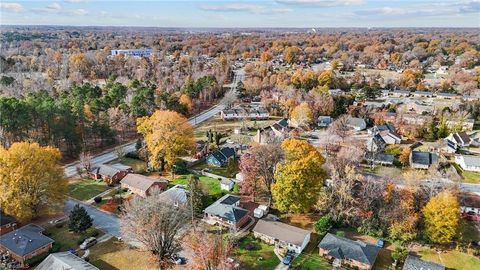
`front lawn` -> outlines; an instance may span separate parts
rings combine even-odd
[[[204,162],[198,164],[191,168],[197,170],[201,170],[206,169],[207,172],[229,178],[234,178],[235,176],[239,171],[238,165],[238,161],[235,161],[232,167],[226,166],[222,167],[212,166]]]
[[[256,269],[260,270],[267,269],[274,269],[280,262],[278,258],[273,251],[274,247],[267,244],[256,239],[251,235],[249,235],[244,238],[240,240],[239,245],[235,251],[235,255],[240,262],[241,262],[245,269]]]
[[[105,242],[97,244],[90,248],[89,262],[100,269],[105,270],[128,269],[155,269],[154,262],[149,253],[130,248],[121,242],[113,238]]]
[[[110,164],[122,163],[123,164],[131,167],[135,173],[141,173],[145,172],[146,168],[146,163],[143,161],[142,160],[125,157],[123,157],[118,159],[117,159],[109,163]]]
[[[467,183],[480,184],[480,172],[462,171],[462,176],[464,177],[464,181],[463,182]]]
[[[304,250],[299,256],[295,258],[292,264],[292,269],[297,270],[303,269],[308,270],[327,269],[331,269],[332,267],[328,261],[324,258],[319,255],[318,243],[320,242],[319,236],[312,233],[310,242]]]
[[[198,176],[204,192],[205,193],[212,196],[218,196],[222,194],[223,192],[220,187],[220,180],[205,176]],[[188,183],[188,178],[193,174],[185,174],[187,175],[182,175],[178,176],[175,180],[170,183],[174,185],[178,184],[187,185]]]
[[[89,228],[86,232],[82,234],[80,233],[76,233],[69,231],[67,222],[64,223],[60,223],[50,227],[46,228],[43,234],[55,240],[55,244],[60,245],[60,251],[67,251],[71,248],[76,249],[79,247],[79,241],[83,240],[91,236],[99,237],[104,233],[94,228]]]
[[[480,259],[472,255],[462,252],[455,250],[437,252],[437,251],[427,248],[426,248],[419,251],[418,254],[423,259],[429,261],[435,262],[443,265],[448,268],[454,269],[471,270],[477,270],[480,264]]]
[[[90,199],[101,193],[105,191],[109,188],[103,181],[96,181],[91,179],[85,178],[86,179],[76,180],[70,181],[68,187],[68,196],[69,196],[82,201]]]

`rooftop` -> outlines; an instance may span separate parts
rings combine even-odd
[[[165,180],[158,180],[138,174],[127,174],[121,181],[121,183],[139,189],[143,191],[147,191],[150,187],[156,183],[163,182],[165,182]]]
[[[20,256],[24,256],[31,253],[36,250],[44,246],[54,242],[54,240],[40,233],[45,229],[33,224],[29,224],[25,226],[13,231],[6,234],[0,237],[0,246],[4,247],[16,254]]]
[[[69,252],[60,252],[58,253],[52,253],[34,269],[39,270],[57,270],[61,269],[68,270],[66,269],[75,270],[100,270],[96,267],[77,256]]]
[[[281,222],[268,219],[260,219],[257,223],[253,230],[255,232],[263,234],[285,242],[293,244],[299,246],[301,246],[306,236],[310,235],[310,231],[304,230],[300,228],[289,225]]]
[[[328,251],[328,255],[332,256],[339,259],[346,259],[353,260],[372,266],[375,262],[377,256],[380,250],[380,248],[373,245],[367,244],[361,241],[355,241],[342,237],[327,233],[318,246],[320,248],[324,250]]]
[[[443,270],[446,268],[445,267],[439,264],[427,261],[425,261],[416,256],[408,255],[405,261],[404,265],[403,270]]]

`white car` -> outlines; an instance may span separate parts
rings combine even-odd
[[[80,246],[80,249],[85,250],[94,245],[97,243],[97,239],[94,237],[89,237],[91,238],[87,238]]]

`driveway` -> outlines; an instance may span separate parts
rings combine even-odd
[[[94,227],[103,231],[118,238],[120,237],[120,226],[119,219],[117,216],[103,212],[90,205],[71,199],[66,199],[65,204],[64,213],[68,216],[70,212],[76,204],[79,204],[85,208],[88,213],[93,219],[93,225]]]

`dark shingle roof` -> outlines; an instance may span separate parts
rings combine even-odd
[[[438,157],[436,154],[428,152],[412,151],[412,162],[417,164],[428,165],[428,166],[432,164],[437,162],[438,158]]]
[[[227,194],[215,202],[204,210],[205,213],[219,217],[236,223],[240,220],[246,215],[248,214],[248,210],[238,207],[234,205],[234,204],[241,199],[239,197]]]
[[[16,220],[13,216],[7,215],[2,211],[0,209],[0,226],[4,226],[4,225],[16,222]]]
[[[30,224],[25,226],[4,235],[0,237],[0,245],[6,248],[12,252],[20,256],[24,256],[36,250],[49,244],[55,242],[52,239],[42,234],[43,228],[33,224]]]
[[[284,118],[280,120],[275,124],[281,125],[280,126],[283,128],[287,128],[288,126],[288,119]]]
[[[121,171],[120,169],[107,164],[103,164],[101,165],[92,169],[92,173],[99,174],[105,176],[113,177],[116,174]]]
[[[339,259],[348,259],[357,261],[368,265],[373,266],[377,256],[380,248],[373,245],[367,244],[361,241],[355,241],[345,238],[328,233],[327,233],[318,246],[320,248],[324,250],[328,251],[328,255],[332,256]]]
[[[294,245],[301,246],[303,243],[306,237],[310,235],[310,231],[304,230],[300,228],[289,225],[281,222],[268,219],[260,219],[257,223],[253,230],[255,232],[272,237],[272,238],[281,240]]]
[[[446,268],[445,267],[439,264],[423,260],[418,257],[410,255],[408,255],[406,260],[404,264],[403,270],[443,270]]]

